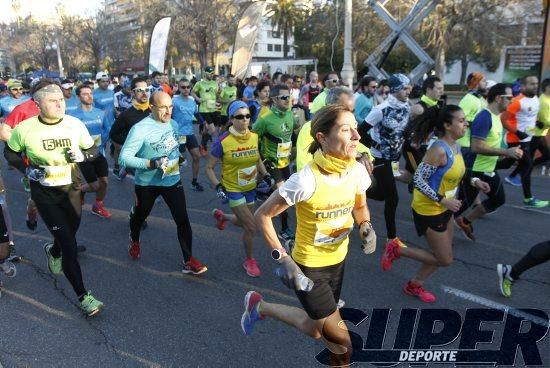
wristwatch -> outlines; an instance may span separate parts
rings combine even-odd
[[[287,255],[287,253],[285,249],[281,247],[282,248],[277,248],[272,250],[271,253],[272,258],[276,261],[278,261],[282,258]]]

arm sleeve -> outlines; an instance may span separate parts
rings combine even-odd
[[[426,163],[422,161],[416,170],[413,179],[414,187],[427,197],[436,202],[440,202],[440,197],[438,193],[430,187],[428,181],[431,176],[437,171],[437,167]]]
[[[223,138],[224,137],[220,137],[213,145],[211,151],[211,155],[221,160],[223,157],[223,147],[221,143],[221,141]]]
[[[365,123],[373,127],[380,123],[383,119],[383,114],[380,108],[374,107],[369,113],[361,124],[365,124]]]
[[[122,148],[119,158],[119,163],[121,166],[139,169],[148,169],[149,160],[141,158],[136,157],[137,152],[140,150],[143,144],[143,140],[139,138],[140,134],[137,131],[137,126],[131,127],[131,129]]]
[[[305,168],[294,174],[279,188],[279,193],[285,200],[290,207],[296,203],[310,199],[315,191],[315,177],[309,166],[306,166]]]
[[[110,139],[114,142],[121,145],[124,143],[124,138],[122,133],[124,129],[125,123],[125,118],[124,113],[122,113],[116,118],[114,123],[110,130],[109,135]]]
[[[472,123],[471,130],[471,136],[477,138],[485,140],[487,137],[492,126],[492,119],[490,113],[485,110],[477,114]]]

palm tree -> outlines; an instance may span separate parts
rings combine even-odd
[[[277,1],[268,5],[268,14],[271,13],[271,25],[276,28],[278,32],[283,34],[283,55],[286,60],[288,53],[288,35],[292,32],[296,22],[303,13],[303,9],[300,2],[293,0],[275,0]]]

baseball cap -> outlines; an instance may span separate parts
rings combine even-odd
[[[22,88],[22,82],[18,80],[14,79],[10,79],[7,84],[7,88],[9,89],[14,88]]]
[[[96,75],[96,80],[107,79],[109,78],[108,74],[103,72],[98,72]]]
[[[214,68],[210,66],[206,66],[208,67],[205,67],[204,72],[207,73],[214,73]]]

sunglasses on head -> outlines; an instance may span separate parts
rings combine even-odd
[[[240,114],[238,115],[234,115],[233,118],[237,120],[250,119],[251,119],[251,114]]]
[[[10,88],[11,91],[23,91],[23,88],[21,87],[13,87],[15,88]]]
[[[290,99],[290,95],[284,95],[282,96],[275,96],[274,98],[284,101],[286,101]]]

